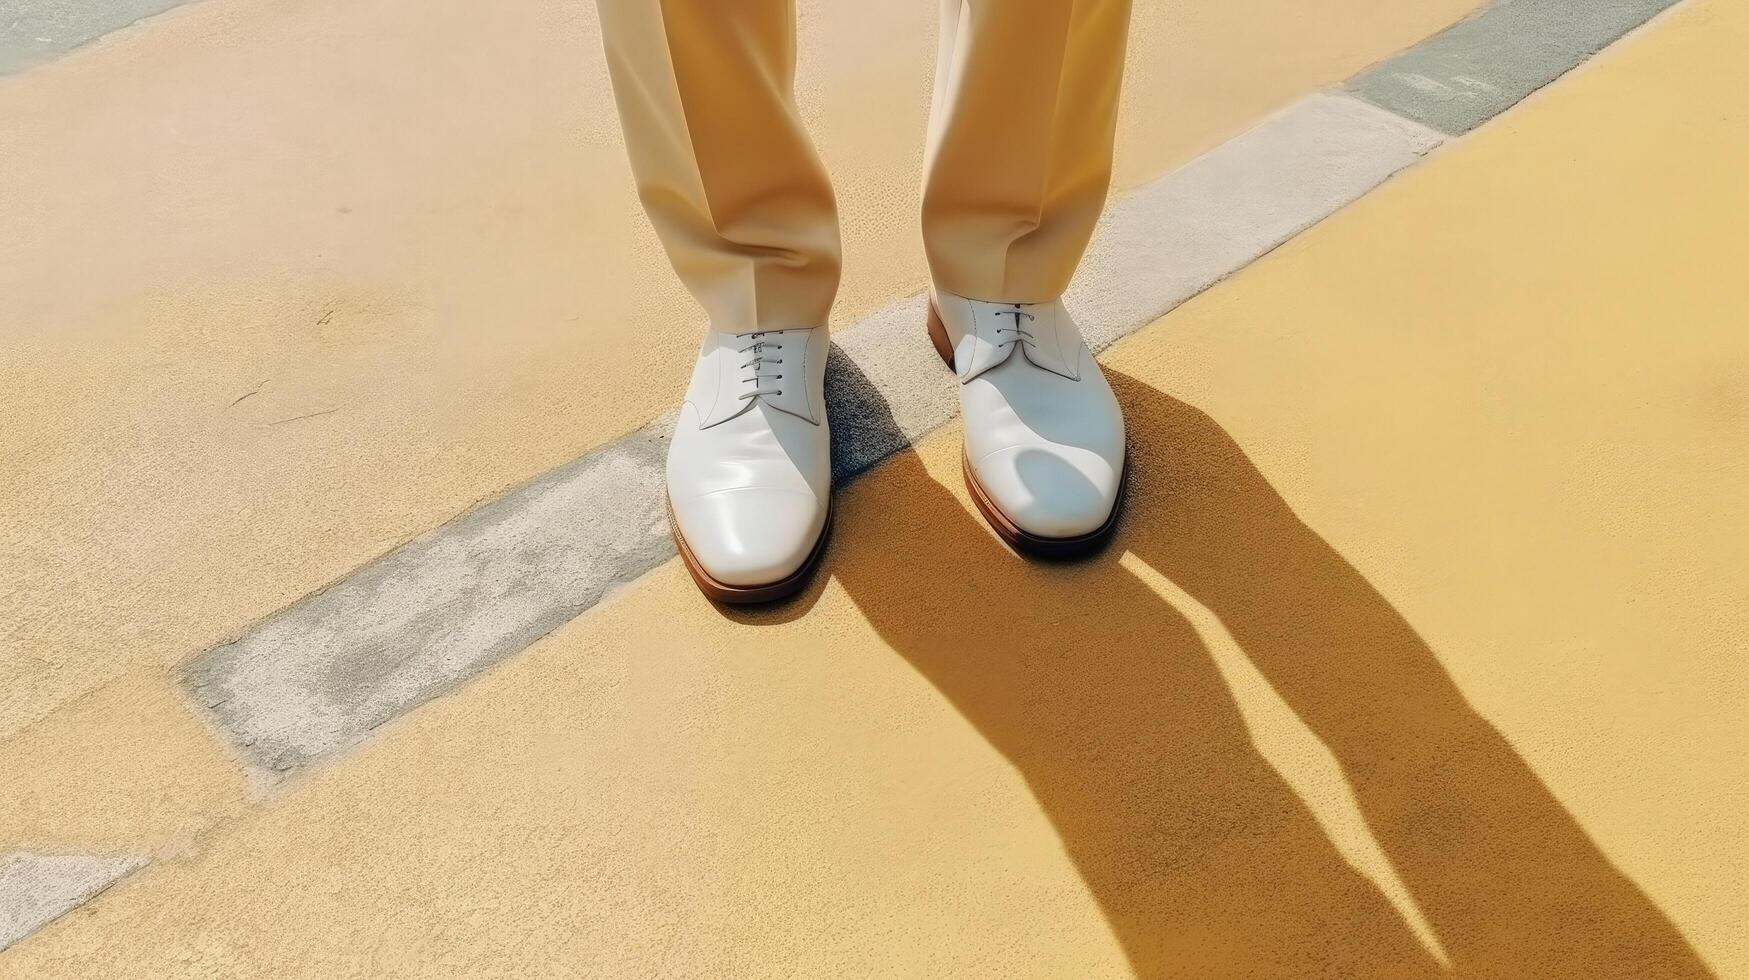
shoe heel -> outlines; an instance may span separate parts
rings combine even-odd
[[[932,301],[929,305],[927,324],[929,337],[936,351],[951,372],[954,368],[954,353],[947,334],[945,327],[938,314]]]

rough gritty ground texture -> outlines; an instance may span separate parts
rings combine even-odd
[[[1739,273],[1749,132],[1741,101],[1749,11],[1721,0],[1696,1],[1106,353],[1136,437],[1136,497],[1114,550],[1089,564],[1042,567],[1013,560],[986,532],[958,485],[958,432],[943,428],[875,468],[847,491],[824,576],[798,604],[725,618],[670,563],[498,666],[262,795],[167,676],[171,663],[344,574],[308,551],[339,540],[368,560],[463,508],[424,521],[394,467],[323,464],[408,521],[406,534],[357,543],[354,502],[296,465],[328,444],[272,441],[354,416],[227,367],[224,325],[254,323],[248,304],[212,307],[185,297],[141,363],[50,357],[61,343],[108,343],[27,273],[18,307],[34,334],[4,352],[50,405],[5,406],[39,433],[23,473],[64,493],[8,501],[29,535],[23,607],[22,727],[0,746],[0,848],[43,854],[151,854],[154,863],[0,955],[0,972],[24,975],[812,975],[1522,975],[1581,978],[1749,974],[1749,846],[1734,815],[1749,808],[1743,729],[1749,414],[1749,288]],[[100,76],[155,37],[159,27],[223,16],[286,44],[340,10],[203,3],[0,85],[10,115],[56,85],[119,98]],[[845,335],[839,390],[857,396],[856,467],[935,424],[866,324]],[[334,343],[381,342],[378,353],[323,364],[361,377],[405,353],[405,310],[311,304],[284,322]],[[579,446],[444,470],[429,500],[549,470],[635,426],[603,426]],[[239,453],[222,426],[166,425],[191,370],[215,384],[214,413],[250,411],[260,442]],[[110,527],[160,528],[140,506],[189,507],[183,480],[214,500],[148,547],[87,520],[97,500],[124,504]],[[504,583],[549,582],[564,557],[509,534]],[[312,495],[303,512],[214,476],[234,467]],[[513,398],[491,417],[463,384],[448,407],[458,431],[530,411]],[[538,351],[507,322],[503,360],[465,351],[473,379]],[[200,630],[116,633],[144,610],[184,610]],[[237,527],[282,532],[283,565],[234,546]],[[170,241],[152,271],[211,272]],[[453,28],[436,4],[431,35],[394,34],[404,57]],[[527,418],[465,445],[545,436]],[[450,606],[404,595],[416,630]],[[346,9],[376,29],[395,20],[389,4]],[[120,366],[165,383],[142,401]],[[125,242],[134,212],[97,207]],[[376,219],[383,241],[431,227]],[[33,875],[28,902],[72,893]],[[388,444],[353,424],[365,460]],[[95,553],[106,592],[76,574]],[[487,256],[468,286],[500,286]],[[40,147],[0,139],[9,164]],[[175,557],[226,565],[191,577]],[[351,252],[335,267],[382,271]],[[119,445],[139,459],[104,470]],[[869,321],[917,316],[900,303]]]
[[[1105,354],[1136,436],[1136,498],[1112,551],[1091,563],[1044,567],[1012,559],[983,528],[959,484],[957,430],[940,429],[850,486],[822,579],[797,604],[728,618],[703,601],[673,561],[472,683],[409,714],[332,765],[318,767],[186,858],[159,862],[4,954],[22,975],[218,973],[298,977],[361,973],[687,975],[1339,975],[1736,976],[1749,971],[1744,929],[1749,849],[1734,815],[1749,806],[1742,736],[1745,542],[1749,290],[1732,249],[1749,208],[1734,161],[1749,153],[1749,122],[1734,95],[1749,10],[1701,0],[1314,228]],[[1674,156],[1686,162],[1684,181],[1651,180]]]

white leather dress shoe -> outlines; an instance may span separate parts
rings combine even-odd
[[[1047,557],[1069,557],[1098,549],[1114,530],[1126,472],[1124,419],[1117,399],[1061,300],[1036,304],[1009,304],[980,301],[934,290],[928,331],[938,352],[959,378],[965,441],[963,465],[969,491],[984,517],[1003,539],[1018,550]]]
[[[711,599],[731,603],[765,602],[785,597],[803,588],[821,553],[830,512],[830,440],[824,400],[824,375],[829,339],[826,327],[735,334],[712,330],[707,333],[670,444],[666,474],[670,516],[681,555],[698,585]]]

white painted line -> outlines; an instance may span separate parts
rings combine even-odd
[[[137,857],[109,857],[74,855],[45,855],[26,852],[13,852],[0,859],[0,951],[7,948],[85,902],[145,864],[147,859]]]

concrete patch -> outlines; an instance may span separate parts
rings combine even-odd
[[[79,855],[45,855],[15,851],[0,859],[0,950],[6,949],[55,919],[79,906],[145,864],[146,859],[138,857],[106,857]]]
[[[60,55],[113,31],[183,3],[188,0],[40,0],[0,0],[0,75],[10,74]]]
[[[673,555],[662,502],[663,456],[670,417],[481,506],[262,623],[238,641],[209,651],[189,664],[183,683],[235,746],[263,774],[276,779],[365,737],[371,730],[499,662],[596,603],[611,588],[640,576]],[[1438,135],[1345,96],[1318,95],[1303,101],[1113,207],[1072,299],[1097,347],[1109,345],[1369,189],[1437,143]],[[828,370],[836,478],[845,482],[952,417],[958,406],[955,385],[924,337],[924,300],[912,296],[877,312],[838,335]]]
[[[413,541],[266,621],[238,641],[206,652],[189,664],[183,682],[197,703],[210,712],[238,750],[266,773],[287,773],[328,752],[355,743],[372,729],[503,659],[594,604],[609,590],[667,559],[672,552],[661,496],[666,433],[659,422],[508,493]]]
[[[1504,0],[1348,82],[1346,88],[1377,105],[1450,134],[1465,133],[1574,67],[1605,46],[1675,2],[1668,0]]]

